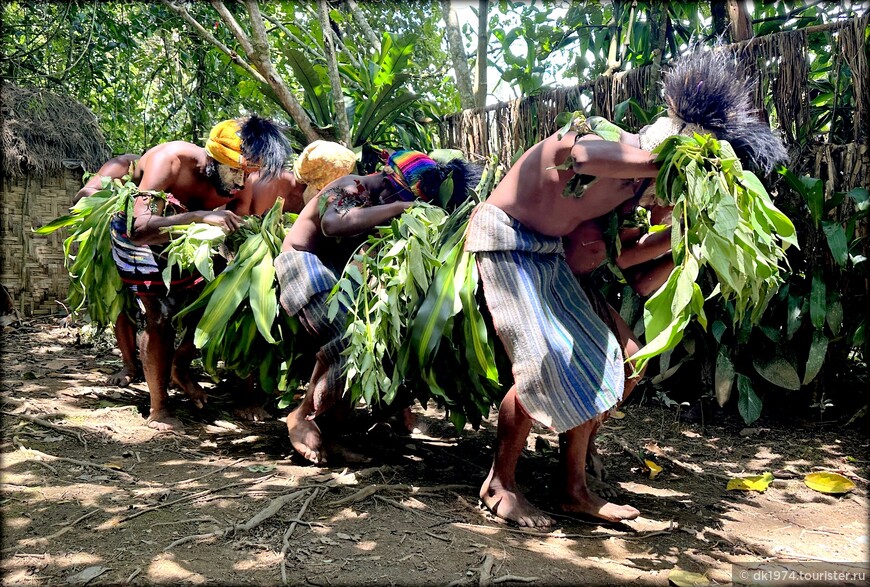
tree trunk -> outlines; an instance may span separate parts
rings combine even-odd
[[[488,82],[487,78],[488,60],[488,0],[479,0],[478,44],[477,51],[477,81],[476,102],[477,108],[482,108],[486,105],[487,88]]]
[[[344,102],[344,97],[338,69],[333,33],[329,17],[329,9],[326,0],[318,0],[318,14],[322,29],[328,74],[333,96],[336,127],[338,138],[345,146],[352,147],[351,141],[350,130]]]
[[[746,4],[746,0],[728,0],[727,4],[729,16],[732,39],[735,42],[751,39],[753,35],[752,20]]]
[[[456,83],[459,92],[461,109],[473,109],[476,105],[475,98],[468,66],[468,62],[463,43],[456,13],[450,0],[441,0],[441,4],[446,30],[449,51],[452,59]]]
[[[659,81],[663,54],[666,47],[670,21],[667,5],[656,2],[652,2],[649,15],[650,23],[650,42],[653,72],[651,78],[655,82],[648,85],[645,108],[649,108],[659,103]]]
[[[365,16],[360,9],[355,0],[345,0],[355,21],[362,31],[368,42],[370,42],[377,52],[380,52],[381,48],[380,40],[366,20]]]
[[[730,42],[731,41],[729,27],[730,22],[726,3],[721,0],[710,0],[710,4],[713,29],[714,34],[718,37]]]

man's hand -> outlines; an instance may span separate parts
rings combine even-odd
[[[233,212],[226,210],[218,210],[205,213],[200,221],[208,224],[220,227],[228,233],[233,232],[241,226],[243,222],[242,218]]]

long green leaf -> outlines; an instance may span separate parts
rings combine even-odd
[[[411,326],[411,346],[417,358],[419,364],[422,368],[428,365],[431,358],[439,345],[448,319],[454,315],[454,277],[456,265],[461,251],[457,246],[448,258],[448,262],[439,269]]]
[[[277,314],[277,294],[275,286],[275,270],[271,256],[265,255],[261,261],[252,269],[249,296],[251,306],[257,327],[265,340],[273,345],[277,343],[271,332],[273,323]]]

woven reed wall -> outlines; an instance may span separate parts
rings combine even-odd
[[[55,313],[65,314],[64,308],[58,301],[63,302],[67,295],[69,280],[63,257],[63,240],[67,235],[65,228],[47,236],[34,235],[31,230],[67,213],[74,196],[82,184],[82,170],[65,170],[59,174],[44,176],[27,175],[21,178],[5,178],[0,184],[0,199],[2,203],[0,233],[0,281],[12,297],[13,306],[23,316],[37,316]]]

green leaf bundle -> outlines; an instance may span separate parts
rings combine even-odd
[[[329,300],[331,314],[336,316],[340,303],[349,308],[346,332],[348,340],[345,390],[352,402],[391,403],[402,385],[424,403],[431,397],[447,408],[455,425],[461,429],[467,419],[477,424],[501,392],[492,343],[494,336],[480,312],[477,271],[473,256],[463,251],[464,233],[474,202],[470,200],[450,215],[440,208],[421,203],[410,208],[388,226],[379,228],[345,269]],[[445,386],[436,377],[437,372],[462,373]]]
[[[756,323],[784,280],[785,250],[789,245],[797,245],[794,225],[774,204],[760,180],[752,173],[742,168],[730,145],[711,136],[696,134],[692,136],[670,136],[654,151],[661,166],[656,182],[656,196],[673,207],[672,254],[676,265],[666,282],[644,305],[644,320],[647,344],[633,356],[639,369],[651,358],[676,346],[693,317],[706,329],[707,321],[703,308],[705,300],[718,295],[733,302],[735,324],[747,317],[750,323]],[[705,295],[698,282],[701,270],[713,271],[718,285]]]
[[[64,227],[69,228],[70,234],[64,241],[65,265],[71,278],[68,302],[70,311],[75,314],[86,310],[92,324],[101,330],[115,323],[119,314],[134,303],[132,294],[123,284],[113,259],[110,228],[111,218],[116,212],[125,210],[137,191],[136,184],[103,178],[102,188],[93,194],[80,200],[70,210],[70,214],[62,216],[35,230],[35,234],[46,235]]]
[[[232,373],[243,379],[255,373],[263,389],[268,393],[291,390],[292,384],[308,374],[294,365],[298,356],[294,351],[294,337],[301,330],[297,319],[279,310],[277,281],[273,261],[280,252],[283,239],[296,216],[282,213],[283,199],[279,198],[262,219],[247,216],[242,227],[228,236],[195,225],[184,229],[169,247],[172,262],[183,269],[197,268],[210,280],[198,298],[176,315],[176,321],[192,314],[202,313],[195,327],[194,343],[201,350],[204,370],[216,377],[223,373]],[[222,241],[227,247],[227,255],[232,258],[226,268],[215,276],[212,265],[203,260],[204,255],[212,253]]]

